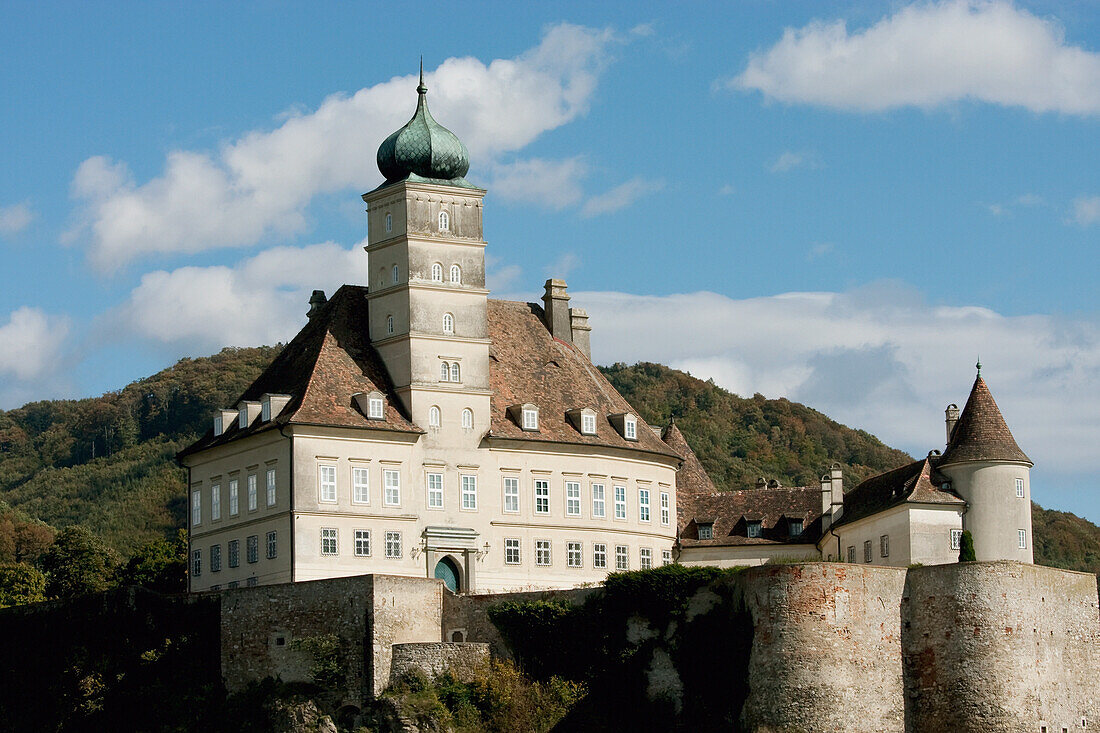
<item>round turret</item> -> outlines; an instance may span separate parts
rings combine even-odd
[[[377,160],[378,167],[388,183],[409,179],[469,186],[463,179],[469,168],[469,155],[466,147],[455,135],[435,121],[428,109],[422,70],[420,82],[417,88],[418,96],[417,108],[412,118],[401,128],[386,138],[378,149]]]

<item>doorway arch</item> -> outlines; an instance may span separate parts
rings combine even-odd
[[[446,587],[453,593],[459,593],[461,590],[461,574],[459,569],[455,562],[449,557],[443,557],[436,565],[434,571],[434,577],[443,581]]]

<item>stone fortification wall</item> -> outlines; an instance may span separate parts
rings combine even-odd
[[[368,642],[372,651],[369,661],[370,691],[375,695],[380,694],[389,683],[393,644],[441,641],[441,624],[444,589],[443,583],[435,579],[374,575],[373,601],[368,622]]]
[[[749,693],[740,716],[746,731],[901,731],[904,725],[903,681],[898,606],[905,580],[905,569],[835,563],[812,563],[791,565],[767,565],[745,571],[731,581],[741,588],[743,600],[753,619],[754,632],[748,670]]]
[[[396,682],[403,675],[413,670],[422,672],[431,679],[449,671],[457,680],[469,682],[487,669],[490,657],[488,644],[471,642],[427,642],[398,644],[393,645],[390,673],[390,683]]]
[[[901,610],[906,671],[906,693],[910,704],[907,731],[971,730],[1040,731],[1082,730],[1082,720],[1089,727],[1100,725],[1100,614],[1097,607],[1097,583],[1094,575],[1004,561],[917,568],[911,569]]]

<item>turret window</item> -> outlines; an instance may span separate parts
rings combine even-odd
[[[442,265],[438,263],[434,263],[431,267],[431,281],[436,282],[443,283],[443,269]]]
[[[448,212],[445,210],[441,210],[438,218],[439,228],[440,232],[444,232],[449,231],[449,225],[450,221]]]
[[[439,406],[432,406],[429,411],[429,426],[437,428],[441,426],[441,412]]]
[[[450,267],[449,275],[451,284],[461,284],[461,272],[460,268],[456,263]]]
[[[1024,485],[1024,480],[1021,478],[1016,478],[1015,480],[1016,498],[1024,498],[1025,494]]]
[[[454,319],[453,315],[449,313],[445,313],[443,317],[443,333],[445,334],[454,335]]]
[[[473,413],[471,409],[467,408],[462,411],[462,419],[461,424],[464,429],[473,429]]]
[[[1022,529],[1018,529],[1018,549],[1027,549],[1027,535],[1026,530]]]

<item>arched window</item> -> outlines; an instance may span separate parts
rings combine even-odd
[[[387,315],[387,334],[394,334],[394,319],[392,315]]]
[[[434,263],[431,267],[431,280],[434,282],[443,282],[443,269],[442,265],[438,263]]]
[[[378,283],[380,288],[385,286],[385,267],[379,269]]]
[[[453,284],[461,284],[461,272],[460,268],[457,264],[453,264],[450,268],[449,274],[450,278],[450,282]]]
[[[449,213],[445,210],[441,210],[438,217],[439,229],[442,232],[449,231]]]
[[[467,408],[462,411],[462,427],[465,429],[473,429],[473,413],[471,409]]]
[[[395,264],[392,268],[392,282],[395,284],[399,282],[399,267]]]
[[[450,366],[450,381],[455,382],[460,382],[460,366],[458,362],[453,362]]]
[[[449,366],[447,362],[441,362],[440,369],[440,381],[444,382],[449,381]]]
[[[386,233],[392,233],[392,214],[387,213],[385,217],[385,229]]]
[[[429,427],[440,427],[441,423],[441,413],[440,408],[436,406],[432,406],[429,411]]]
[[[454,334],[454,319],[453,315],[449,313],[445,313],[443,317],[443,330],[444,334]]]

